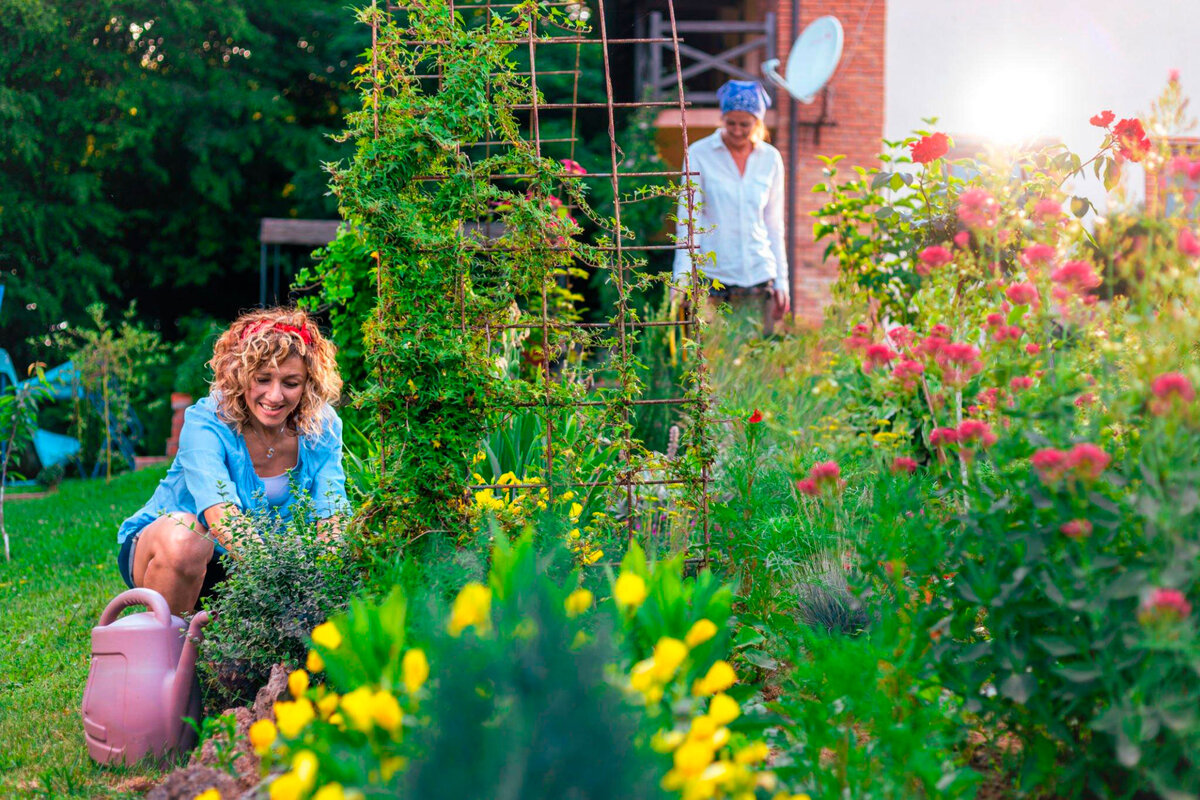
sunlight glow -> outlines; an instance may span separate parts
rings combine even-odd
[[[1053,72],[1045,65],[1036,64],[1027,59],[1012,58],[994,62],[990,71],[977,77],[972,83],[964,106],[965,118],[962,130],[1000,145],[1016,145],[1056,133],[1051,129],[1056,108],[1056,97],[1052,81]]]

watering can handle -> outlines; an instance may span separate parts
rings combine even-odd
[[[98,625],[102,627],[113,622],[124,609],[135,606],[146,606],[161,624],[170,625],[171,615],[169,607],[162,595],[153,590],[139,587],[127,590],[116,597],[106,606],[100,617]]]

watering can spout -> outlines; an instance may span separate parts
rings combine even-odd
[[[210,620],[209,611],[200,611],[192,619],[188,629],[179,662],[174,674],[172,691],[171,712],[175,718],[186,716],[192,695],[195,676],[195,667],[200,633]]]

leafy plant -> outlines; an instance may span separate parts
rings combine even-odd
[[[3,539],[5,561],[11,561],[9,535],[4,523],[4,499],[9,477],[9,468],[15,456],[32,440],[36,427],[38,401],[46,395],[43,372],[40,365],[34,365],[37,381],[7,387],[0,395],[0,447],[0,535]]]

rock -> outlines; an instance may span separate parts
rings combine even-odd
[[[273,719],[273,706],[275,702],[284,697],[288,692],[288,681],[289,669],[283,664],[277,664],[272,667],[267,683],[259,689],[251,711],[250,723],[263,719]]]
[[[245,788],[240,782],[229,774],[207,766],[189,766],[170,773],[161,784],[146,794],[146,800],[193,800],[199,794],[211,788],[216,788],[222,796],[232,798],[241,795]]]

